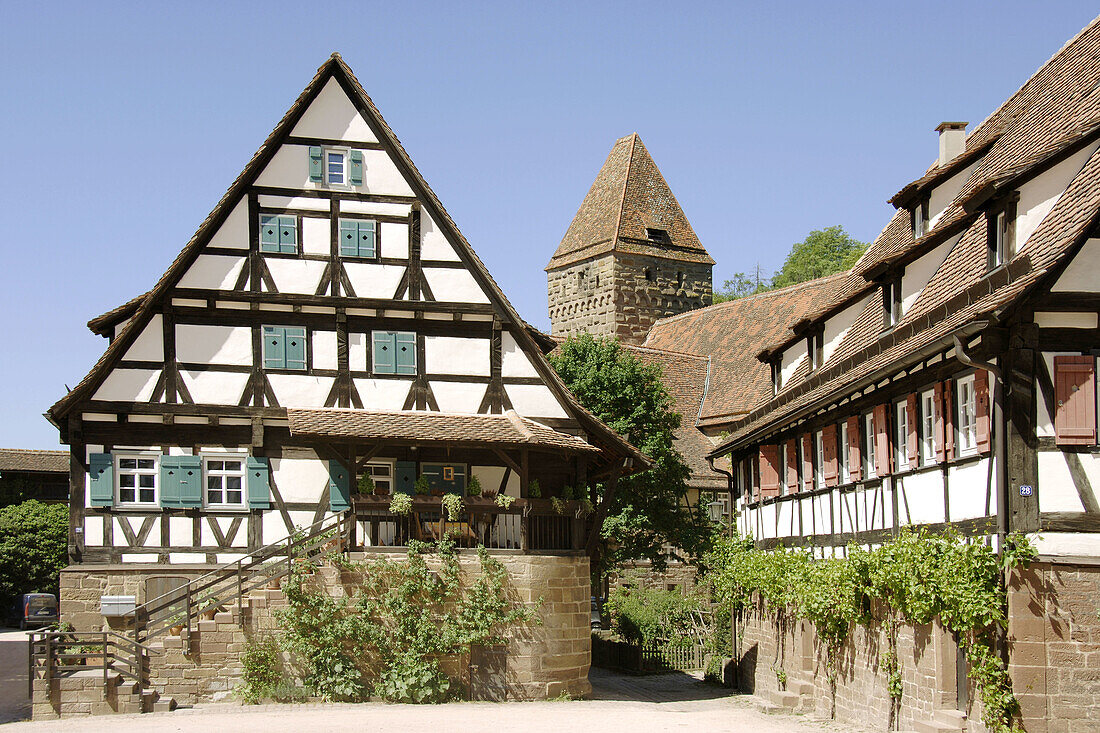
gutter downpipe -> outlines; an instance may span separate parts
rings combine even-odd
[[[740,690],[740,648],[738,630],[738,620],[739,612],[734,612],[731,607],[731,624],[730,628],[731,638],[731,657],[733,661],[733,688]],[[717,468],[714,464],[715,458],[708,456],[707,461],[711,470],[726,476],[730,499],[730,519],[728,525],[728,536],[732,538],[734,534],[733,526],[735,519],[734,477],[732,472]]]
[[[973,359],[967,352],[967,346],[956,333],[953,337],[957,359],[963,364],[990,372],[995,377],[992,404],[993,409],[989,424],[996,430],[993,436],[994,444],[994,459],[996,463],[997,481],[999,485],[998,500],[998,526],[999,542],[998,550],[1000,550],[1008,533],[1008,511],[1009,495],[1005,432],[1007,427],[1004,418],[1004,397],[1005,385],[1002,370],[994,364]],[[992,465],[989,470],[987,486],[992,482]]]

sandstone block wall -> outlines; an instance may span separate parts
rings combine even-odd
[[[540,624],[510,631],[506,649],[479,651],[471,661],[477,668],[472,670],[464,661],[453,660],[449,666],[464,686],[471,671],[475,696],[483,698],[533,700],[551,698],[566,693],[577,698],[591,693],[588,677],[591,650],[590,627],[590,581],[588,557],[573,555],[554,556],[501,554],[494,556],[506,566],[514,599],[530,603],[539,602]],[[239,684],[241,672],[240,656],[252,636],[278,632],[277,609],[286,605],[281,590],[269,589],[252,593],[243,612],[244,626],[239,626],[235,613],[225,612],[192,625],[190,651],[180,637],[164,637],[164,652],[151,659],[151,682],[158,691],[184,705],[224,698]],[[106,629],[108,622],[99,612],[99,595],[135,594],[140,604],[144,599],[144,578],[166,572],[156,566],[135,567],[117,566],[71,566],[62,572],[61,619],[73,623],[77,630]],[[353,594],[362,580],[357,572],[348,572],[326,565],[310,580],[334,595]],[[480,570],[476,553],[461,553],[460,562],[464,575],[472,580]],[[369,554],[371,559],[404,557],[402,553]],[[113,622],[114,629],[126,626]]]

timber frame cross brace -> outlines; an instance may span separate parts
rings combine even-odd
[[[604,495],[594,515],[585,550],[589,557],[593,557],[598,543],[603,523],[609,511],[611,503],[614,499],[617,489],[618,481],[624,469],[626,460],[617,463],[612,467]]]

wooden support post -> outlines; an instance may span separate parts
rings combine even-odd
[[[617,490],[617,484],[623,468],[623,463],[619,462],[614,468],[609,478],[605,492],[596,510],[589,536],[585,548],[590,557],[595,558],[595,553],[601,532],[603,522],[606,517]]]
[[[529,451],[526,449],[521,450],[520,477],[520,494],[521,498],[529,498],[529,484],[530,480],[529,471]]]
[[[1008,523],[1008,531],[1034,532],[1039,530],[1038,442],[1036,430],[1036,404],[1038,328],[1035,323],[1023,323],[1013,328],[1004,362],[1003,377],[1005,393],[1004,427],[1006,444]]]

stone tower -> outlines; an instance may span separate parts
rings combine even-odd
[[[704,249],[662,175],[636,133],[617,140],[546,269],[548,276],[549,310],[553,336],[566,336],[584,331],[601,336],[616,336],[625,343],[641,344],[655,320],[711,304],[713,260]]]

